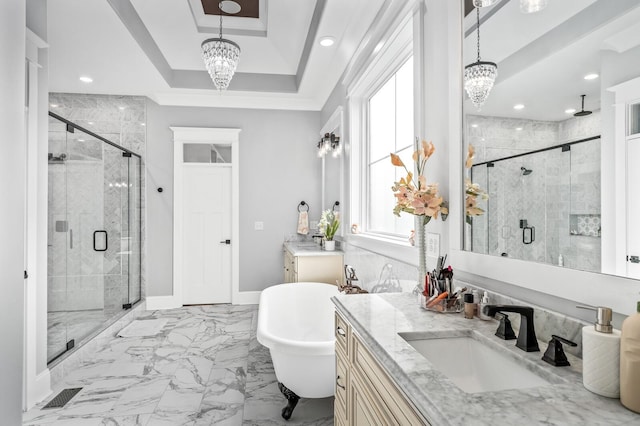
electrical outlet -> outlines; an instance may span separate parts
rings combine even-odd
[[[256,221],[254,224],[254,230],[258,230],[260,231],[264,230],[264,223],[261,221]]]
[[[426,240],[427,250],[426,255],[429,257],[438,258],[440,255],[440,235],[436,233],[427,233]]]
[[[318,221],[310,221],[310,229],[318,229]]]

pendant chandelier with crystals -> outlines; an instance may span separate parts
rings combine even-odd
[[[237,66],[240,55],[240,47],[235,42],[222,38],[222,8],[220,11],[220,33],[218,38],[213,38],[203,41],[201,46],[203,59],[207,70],[215,86],[219,90],[226,90],[231,82]]]
[[[487,99],[497,76],[497,66],[494,62],[481,61],[480,52],[480,23],[479,8],[476,6],[477,16],[477,61],[466,66],[464,72],[464,81],[465,89],[474,106],[480,109]]]
[[[497,3],[498,0],[473,0],[473,4],[476,8],[479,7],[487,7]]]

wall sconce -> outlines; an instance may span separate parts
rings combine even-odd
[[[325,133],[324,137],[319,141],[317,145],[318,151],[318,157],[321,158],[330,152],[331,152],[332,157],[336,158],[340,155],[341,151],[340,138],[333,133]]]

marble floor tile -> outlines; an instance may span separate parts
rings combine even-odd
[[[167,388],[171,380],[170,378],[160,376],[144,380],[128,388],[114,406],[114,411],[120,414],[140,414],[153,413],[160,399]]]
[[[203,402],[200,412],[197,417],[195,423],[196,426],[206,426],[210,425],[223,426],[238,426],[243,424],[243,404],[241,403],[232,404],[218,403],[211,404]]]
[[[173,426],[186,425],[191,426],[214,425],[218,426],[265,425],[333,425],[333,398],[300,400],[289,422],[281,418],[281,410],[287,403],[278,388],[269,350],[257,343],[256,334],[258,310],[256,305],[204,305],[143,313],[140,318],[167,318],[167,324],[158,335],[149,337],[113,338],[88,356],[63,379],[63,388],[80,386],[84,389],[64,407],[45,410],[41,409],[54,395],[23,415],[23,425],[84,426]]]
[[[207,387],[204,396],[203,403],[216,404],[226,404],[243,403],[245,399],[246,374],[244,368],[240,367],[234,368],[215,368],[212,370],[207,383]]]
[[[201,391],[188,389],[186,390],[174,390],[170,389],[164,392],[156,408],[157,411],[168,412],[174,412],[178,413],[183,412],[197,412],[203,399],[204,390]]]

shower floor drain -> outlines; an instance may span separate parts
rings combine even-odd
[[[42,408],[45,409],[58,408],[63,407],[78,393],[83,389],[81,388],[69,388],[63,390],[56,396],[46,405]]]

